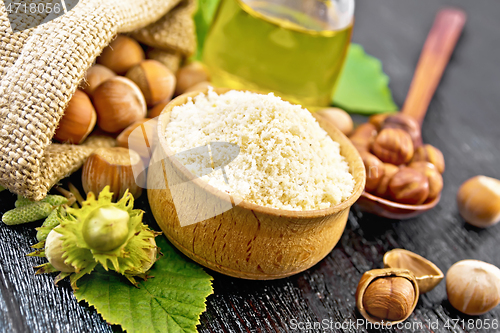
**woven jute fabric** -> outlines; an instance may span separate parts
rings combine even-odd
[[[142,29],[138,29],[131,34],[132,37],[145,44],[157,48],[176,51],[186,57],[191,56],[196,51],[195,27],[192,16],[196,8],[196,0],[188,0],[181,3],[162,18]]]
[[[148,59],[153,59],[158,61],[167,67],[175,74],[180,67],[183,58],[183,56],[180,52],[160,49],[155,49],[148,50],[147,55]]]
[[[65,15],[39,26],[18,32],[12,31],[5,7],[0,0],[0,184],[13,192],[34,200],[39,200],[46,196],[48,190],[61,179],[79,168],[96,147],[110,144],[99,139],[90,144],[79,146],[51,144],[51,140],[67,105],[87,70],[101,52],[113,39],[119,33],[129,33],[150,25],[168,14],[178,4],[180,0],[81,0],[76,7]],[[184,28],[177,26],[169,26],[174,31]],[[23,21],[16,22],[18,28],[23,26]],[[34,16],[27,19],[37,20],[41,18]],[[183,45],[184,41],[179,41],[177,45]]]

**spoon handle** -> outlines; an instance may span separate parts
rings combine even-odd
[[[428,36],[421,54],[407,97],[402,110],[402,113],[412,117],[422,124],[430,102],[434,94],[464,26],[466,19],[466,13],[458,9],[447,8],[442,10],[438,13],[433,26]]]

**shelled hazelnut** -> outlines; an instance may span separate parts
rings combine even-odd
[[[75,144],[79,144],[83,142],[92,131],[96,123],[96,112],[89,97],[82,90],[77,90],[70,101],[54,135],[55,139],[60,142]]]
[[[404,167],[399,170],[391,179],[389,183],[389,190],[390,196],[394,201],[405,204],[417,205],[425,202],[429,194],[429,183],[427,177],[419,171],[408,167]]]
[[[428,197],[426,201],[431,201],[438,197],[442,191],[443,187],[443,178],[442,176],[434,165],[428,162],[422,161],[417,162],[413,162],[408,166],[422,173],[427,177],[429,184],[429,193]]]
[[[176,77],[166,66],[155,60],[146,60],[133,67],[127,72],[126,77],[133,81],[141,90],[146,100],[147,105],[151,107],[161,102],[169,101],[172,97],[174,93],[176,84]]]
[[[379,131],[380,131],[385,120],[386,119],[392,114],[390,113],[384,113],[382,114],[377,114],[370,116],[369,121],[369,123],[373,124],[378,132]]]
[[[384,198],[389,198],[390,194],[389,193],[389,183],[393,176],[399,171],[399,167],[392,164],[386,163],[384,163],[384,171],[385,169],[384,175],[380,181],[379,184],[374,192],[377,196]]]
[[[102,65],[110,69],[119,75],[123,75],[132,67],[142,62],[145,58],[144,52],[141,46],[138,42],[131,38],[120,34],[109,46],[105,48],[101,54],[97,59],[97,63]]]
[[[352,119],[348,113],[341,109],[330,107],[332,108],[327,108],[317,111],[317,114],[321,116],[336,127],[343,133],[348,136],[352,131],[353,129],[353,123]]]
[[[368,151],[372,143],[377,135],[377,131],[375,126],[370,123],[364,123],[359,125],[349,137],[351,141],[358,151]]]
[[[411,160],[414,152],[413,145],[410,135],[402,129],[387,128],[382,130],[377,136],[371,146],[372,153],[385,163],[390,163],[396,165],[405,164]]]
[[[99,85],[94,92],[93,101],[97,112],[98,120],[98,126],[103,130],[110,133],[116,133],[121,131],[133,123],[144,118],[147,111],[146,102],[142,93],[138,86],[128,78],[118,76],[110,79]]]
[[[385,268],[387,269],[375,269],[364,273],[358,285],[356,292],[356,304],[361,314],[369,321],[374,323],[378,323],[382,322],[394,324],[404,321],[411,315],[418,301],[419,295],[419,288],[416,280],[414,276],[409,270],[401,269]]]
[[[413,145],[415,149],[421,146],[422,144],[421,129],[420,125],[416,120],[411,117],[404,114],[399,113],[392,115],[388,116],[381,125],[381,129],[392,128],[402,129],[409,134],[412,140]]]
[[[367,151],[363,151],[359,153],[362,157],[365,168],[366,174],[366,183],[365,187],[366,191],[371,192],[375,191],[379,185],[385,174],[385,170],[384,163],[377,158],[377,157]]]
[[[429,144],[424,145],[416,149],[412,160],[413,162],[424,161],[430,162],[436,166],[438,171],[442,174],[445,170],[445,161],[442,152],[438,149]]]
[[[462,260],[450,267],[446,275],[446,287],[448,299],[453,307],[463,313],[469,315],[480,315],[488,312],[497,306],[500,302],[500,269],[495,266],[479,260]]]
[[[457,202],[459,211],[462,217],[470,224],[477,227],[484,228],[497,224],[500,220],[500,180],[484,176],[477,176],[468,180],[461,185],[457,194]]]

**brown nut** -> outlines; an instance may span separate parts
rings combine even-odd
[[[413,118],[404,114],[398,113],[390,116],[385,119],[382,125],[382,129],[389,128],[397,128],[402,129],[407,132],[410,136],[413,142],[414,148],[420,147],[422,145],[421,128],[420,124]]]
[[[462,217],[470,224],[477,227],[484,228],[497,224],[500,220],[500,180],[484,176],[476,176],[463,183],[460,188],[457,195],[457,203],[459,211]]]
[[[158,117],[164,109],[170,102],[171,101],[165,101],[167,102],[162,102],[158,104],[149,110],[147,116],[152,119]]]
[[[446,275],[446,287],[448,299],[453,307],[463,313],[474,316],[483,314],[488,312],[497,306],[500,302],[500,268],[485,262],[476,260],[462,260],[451,266]]]
[[[332,108],[327,108],[317,111],[317,114],[321,116],[336,127],[343,133],[348,136],[352,131],[353,129],[353,122],[351,117],[348,113],[343,110],[339,108],[335,108],[331,107]]]
[[[94,92],[93,101],[97,112],[98,120],[98,126],[103,130],[110,133],[116,133],[121,131],[133,123],[144,118],[147,111],[146,102],[142,93],[138,86],[128,78],[116,76],[110,79],[100,85]]]
[[[391,199],[399,203],[415,205],[421,204],[425,202],[429,193],[429,185],[427,177],[419,171],[408,167],[404,167],[397,172],[392,178],[389,183],[389,191]]]
[[[141,90],[146,100],[147,105],[151,107],[161,102],[169,101],[172,97],[174,93],[176,84],[176,77],[166,66],[155,60],[146,60],[135,66],[127,72],[126,77],[133,81]]]
[[[445,161],[442,152],[438,149],[428,144],[424,145],[416,149],[413,157],[412,162],[422,161],[426,161],[431,163],[436,166],[438,171],[442,174],[445,170]]]
[[[421,161],[417,162],[413,162],[408,166],[422,173],[427,176],[429,184],[429,193],[427,201],[431,201],[438,197],[442,191],[443,187],[443,178],[435,166],[429,162]]]
[[[380,182],[384,176],[385,170],[384,165],[377,157],[366,151],[361,151],[360,156],[362,157],[366,172],[366,181],[365,190],[368,192],[373,193],[377,188]]]
[[[394,268],[407,269],[413,273],[419,287],[420,294],[427,293],[433,289],[443,280],[444,276],[443,272],[433,263],[425,258],[417,254],[407,250],[401,249],[394,249],[385,253],[383,259],[385,269],[386,268]]]
[[[377,135],[377,131],[374,125],[370,123],[364,123],[359,125],[349,137],[354,146],[360,151],[368,151],[372,143]]]
[[[116,138],[117,146],[131,149],[139,154],[145,166],[148,166],[156,141],[155,134],[156,136],[157,120],[155,119],[151,119],[145,118],[129,126]]]
[[[378,186],[374,193],[375,194],[380,197],[385,198],[389,198],[390,194],[389,193],[388,186],[390,181],[395,174],[399,171],[399,167],[385,162],[384,167],[384,175],[380,181]]]
[[[194,61],[185,66],[180,68],[176,73],[177,79],[177,85],[175,91],[176,95],[183,94],[186,90],[195,85],[201,82],[206,81],[210,81],[210,76],[208,71],[206,67],[200,62]]]
[[[206,91],[208,88],[209,87],[213,85],[211,83],[207,81],[203,81],[203,82],[198,83],[191,87],[187,89],[186,89],[185,93],[196,91]]]
[[[377,131],[380,131],[385,120],[386,119],[393,114],[390,113],[385,113],[381,114],[376,114],[369,117],[369,123],[373,124],[376,127]]]
[[[84,92],[77,90],[70,101],[61,119],[54,135],[55,139],[60,142],[75,144],[79,144],[83,142],[95,127],[97,117],[96,112],[88,96]]]
[[[118,74],[121,75],[125,74],[130,68],[142,62],[145,58],[144,51],[138,42],[131,38],[120,34],[109,46],[105,48],[101,54],[97,59],[97,63],[103,65]]]
[[[86,193],[92,192],[96,194],[101,192],[105,187],[109,185],[114,199],[121,198],[127,189],[132,194],[134,198],[138,198],[142,192],[142,188],[145,184],[145,176],[142,172],[136,179],[134,176],[134,170],[144,170],[143,163],[139,155],[135,151],[120,147],[113,147],[111,148],[100,148],[94,151],[84,164],[82,172],[82,185]]]
[[[89,69],[86,73],[84,81],[82,84],[84,92],[90,97],[92,97],[94,91],[100,84],[113,77],[116,76],[116,73],[104,66],[96,64]]]
[[[388,268],[384,269],[376,269],[364,273],[358,285],[356,292],[356,304],[361,314],[369,321],[375,323],[387,323],[396,324],[405,320],[411,315],[418,301],[419,295],[419,288],[416,279],[410,271],[403,269],[397,269]]]
[[[414,151],[413,148],[413,144],[410,135],[402,129],[387,128],[382,130],[377,136],[372,144],[371,149],[372,153],[385,163],[390,163],[395,165],[399,165],[407,163],[412,159]]]

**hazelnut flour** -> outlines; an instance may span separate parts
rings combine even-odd
[[[348,198],[352,193],[355,183],[353,176],[349,173],[349,166],[344,157],[340,155],[339,143],[333,141],[319,125],[309,111],[297,105],[293,105],[272,94],[264,95],[248,92],[232,91],[219,95],[210,89],[207,95],[202,94],[190,99],[183,105],[174,107],[165,134],[168,145],[176,154],[215,142],[226,142],[238,145],[240,149],[239,155],[224,167],[227,177],[227,184],[220,168],[210,173],[210,163],[196,155],[196,150],[191,154],[182,154],[181,162],[192,172],[216,188],[255,204],[272,208],[301,211],[323,209],[340,203]]]

